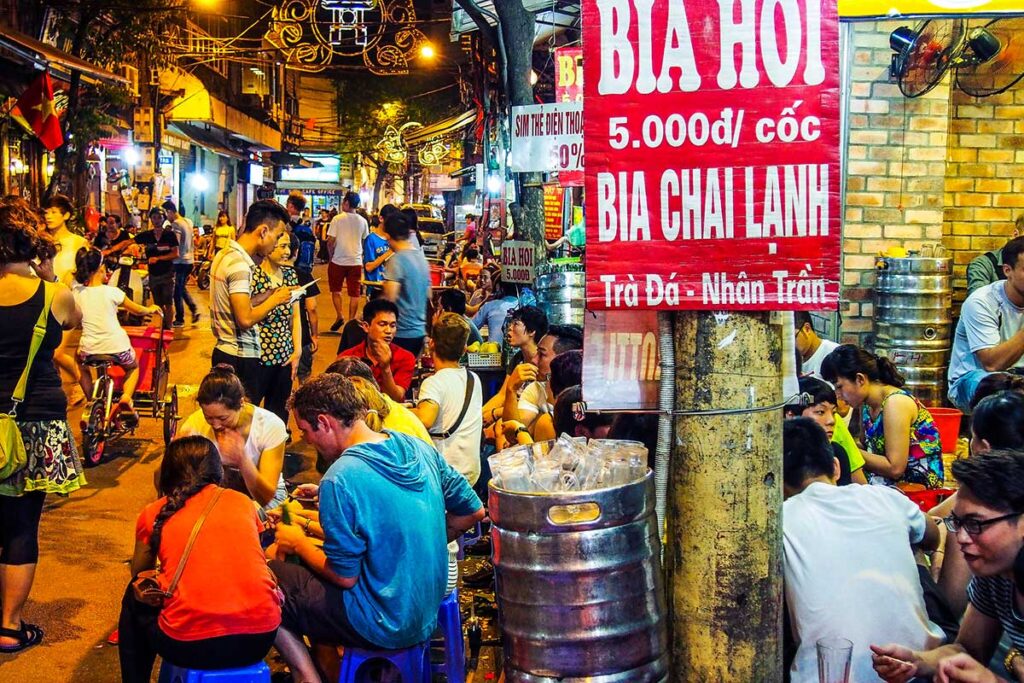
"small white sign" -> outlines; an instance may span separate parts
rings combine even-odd
[[[504,241],[501,248],[502,279],[507,282],[532,284],[535,276],[534,247],[530,241]]]
[[[562,103],[512,107],[512,132],[509,165],[511,170],[517,172],[547,172],[578,171],[583,169],[583,113],[582,102]]]

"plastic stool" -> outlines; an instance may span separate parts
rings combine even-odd
[[[457,589],[444,599],[440,606],[438,616],[438,623],[444,639],[444,662],[440,664],[431,664],[431,673],[444,673],[449,683],[462,683],[465,679],[465,649],[458,595]]]
[[[401,683],[430,683],[429,642],[424,642],[405,649],[395,650],[369,650],[346,646],[340,669],[339,683],[362,683],[364,679],[359,677],[360,671],[364,665],[372,660],[381,659],[389,662],[398,669],[401,676]]]
[[[158,679],[159,683],[271,683],[271,673],[265,661],[260,661],[249,666],[239,668],[218,670],[201,670],[179,667],[165,661],[162,665]]]
[[[458,543],[458,549],[457,560],[465,560],[464,548],[470,546],[475,545],[482,537],[482,527],[480,522],[477,522],[473,529],[467,531],[457,539]]]

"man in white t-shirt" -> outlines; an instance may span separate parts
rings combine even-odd
[[[1006,279],[983,286],[973,292],[963,304],[960,318],[955,332],[948,378],[949,385],[948,392],[949,398],[956,407],[965,412],[969,411],[971,400],[980,381],[990,373],[1024,368],[1024,257],[1024,237],[1018,237],[1009,241],[1002,250],[1003,269]]]
[[[479,378],[473,373],[460,367],[459,360],[464,353],[470,327],[464,317],[453,313],[445,313],[440,316],[431,331],[432,355],[436,372],[424,380],[419,391],[418,402],[413,411],[429,431],[437,449],[448,463],[474,486],[481,470],[480,449],[482,430],[482,389]],[[471,380],[472,384],[467,393],[467,384]]]
[[[368,222],[355,212],[361,200],[357,193],[350,191],[344,195],[341,212],[331,221],[326,234],[331,259],[328,265],[328,279],[332,300],[336,313],[336,319],[330,328],[332,332],[337,332],[345,322],[342,293],[343,287],[348,293],[348,319],[354,319],[357,314],[361,280],[363,269],[363,241],[369,234]]]
[[[821,374],[821,366],[825,357],[838,347],[837,343],[827,339],[821,339],[815,331],[810,314],[805,311],[794,312],[795,340],[796,348],[800,355],[802,363],[799,373],[800,376],[810,376],[819,379],[824,379]]]
[[[792,683],[818,682],[816,643],[822,637],[840,637],[854,642],[850,681],[856,683],[879,680],[873,669],[870,643],[897,642],[916,650],[933,648],[945,640],[944,632],[929,620],[911,544],[930,551],[938,546],[939,532],[936,522],[925,516],[913,502],[899,491],[888,487],[855,485],[836,487],[840,468],[824,430],[810,418],[798,417],[783,423],[784,501],[782,518],[784,547],[785,596],[797,651],[790,670]]]

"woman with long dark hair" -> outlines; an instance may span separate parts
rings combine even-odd
[[[258,536],[262,527],[251,500],[237,492],[220,488],[224,470],[215,444],[203,437],[184,437],[169,444],[161,464],[158,487],[162,497],[142,510],[136,525],[136,542],[132,565],[132,577],[160,565],[159,584],[167,592],[182,561],[185,566],[175,587],[159,609],[138,601],[130,584],[123,599],[119,628],[119,654],[123,683],[149,683],[156,654],[178,666],[202,670],[236,668],[252,664],[264,658],[273,643],[280,621],[280,605],[274,577],[267,566]],[[191,549],[185,554],[190,538],[198,527]]]
[[[838,394],[855,409],[859,408],[863,433],[865,469],[869,475],[869,483],[886,485],[903,484],[920,484],[929,489],[941,488],[944,475],[938,431],[929,412],[904,386],[905,380],[892,362],[851,344],[839,346],[822,363],[822,373],[825,379],[834,384]]]
[[[46,494],[67,495],[85,484],[82,467],[67,417],[67,401],[53,357],[61,342],[63,331],[75,328],[81,322],[81,313],[69,288],[57,281],[52,267],[57,247],[38,227],[39,217],[23,199],[0,199],[0,315],[5,323],[0,328],[0,411],[8,415],[12,410],[27,453],[27,464],[0,481],[0,653],[15,653],[42,642],[43,630],[23,620],[23,609],[32,587],[39,555],[38,530]],[[15,401],[15,393],[28,362],[36,325],[41,321],[43,333],[19,401]]]

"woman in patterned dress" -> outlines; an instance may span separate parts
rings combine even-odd
[[[252,398],[254,404],[259,405],[261,401],[265,408],[276,414],[286,425],[288,421],[287,403],[295,379],[301,354],[301,324],[298,298],[292,304],[275,308],[259,325],[262,367],[259,391]],[[274,250],[254,272],[252,282],[253,296],[283,286],[298,286],[297,273],[287,264],[290,257],[290,242],[288,234],[282,234]]]
[[[65,330],[78,326],[82,315],[69,288],[55,281],[51,263],[56,250],[52,242],[36,230],[38,219],[26,202],[19,200],[0,203],[0,314],[5,322],[0,328],[0,410],[10,413],[14,407],[12,395],[27,362],[34,327],[44,306],[48,288],[53,295],[46,321],[46,334],[31,366],[24,401],[16,406],[15,419],[27,451],[27,465],[0,482],[0,594],[2,598],[2,622],[0,626],[0,653],[15,653],[40,642],[44,634],[39,627],[22,621],[22,612],[33,583],[38,556],[38,527],[46,494],[68,495],[86,483],[67,416],[67,401],[53,357]]]
[[[826,380],[833,383],[840,396],[855,409],[859,407],[862,422],[865,466],[870,484],[899,485],[918,484],[930,489],[941,488],[944,476],[938,431],[929,412],[904,386],[905,380],[890,360],[876,356],[854,345],[838,346],[822,363],[822,373]]]

